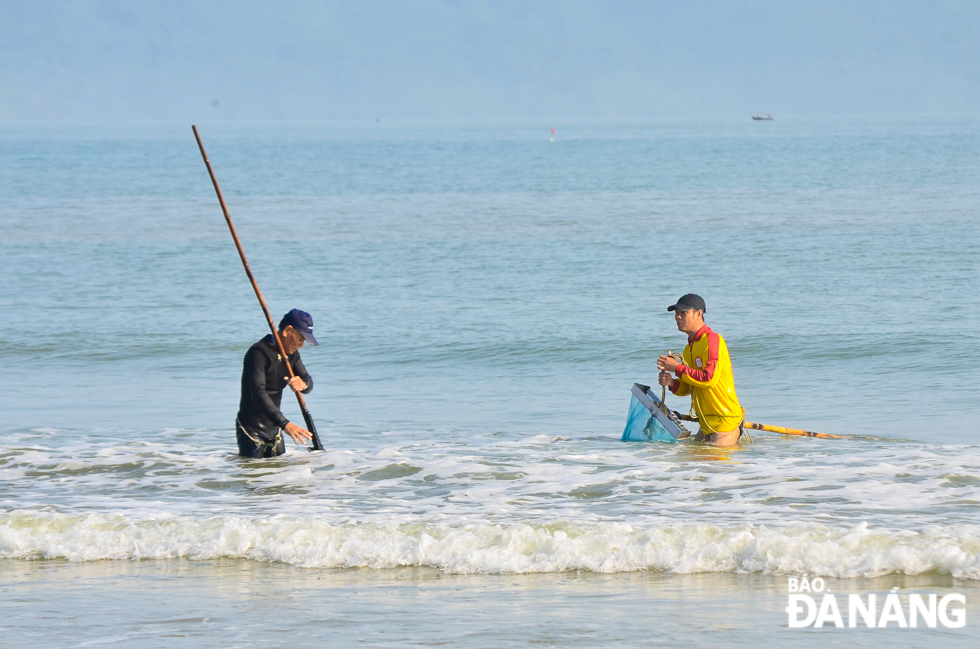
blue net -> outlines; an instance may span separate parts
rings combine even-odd
[[[627,423],[622,436],[622,441],[630,441],[645,442],[654,441],[670,443],[675,443],[676,439],[638,399],[633,394],[631,401]]]

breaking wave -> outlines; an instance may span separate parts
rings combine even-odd
[[[228,558],[284,563],[309,568],[363,568],[380,569],[404,566],[427,566],[458,574],[542,573],[572,571],[608,572],[655,571],[685,574],[711,572],[797,574],[842,578],[878,576],[891,573],[918,574],[930,572],[947,573],[956,578],[980,580],[980,528],[936,529],[921,532],[876,530],[863,523],[847,528],[808,526],[776,528],[749,524],[727,527],[708,524],[637,527],[623,523],[488,524],[378,523],[332,524],[312,518],[280,516],[257,520],[242,517],[176,518],[135,520],[119,515],[67,515],[21,511],[0,515],[0,559],[65,559],[71,561],[168,559],[206,560]]]

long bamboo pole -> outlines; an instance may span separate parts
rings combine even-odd
[[[196,125],[192,125],[193,132],[217,195],[218,200],[246,273],[264,313],[266,320],[291,380],[295,376],[276,326],[258,285],[252,273],[212,167],[207,155]],[[312,418],[302,394],[298,390],[295,394],[308,430],[312,434],[313,450],[324,450],[321,443]]]
[[[749,422],[745,422],[744,426],[751,429],[772,432],[786,435],[836,439],[843,439],[843,437],[835,435],[789,428],[768,425]],[[675,412],[679,419],[686,421],[697,422],[698,418],[693,416],[680,414]]]

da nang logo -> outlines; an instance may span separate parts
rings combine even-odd
[[[966,600],[964,594],[952,593],[939,598],[936,594],[923,594],[919,593],[899,594],[897,586],[879,600],[879,594],[874,593],[863,595],[855,594],[841,595],[841,601],[828,589],[824,580],[818,576],[812,580],[804,576],[788,578],[789,599],[786,609],[789,628],[816,627],[856,628],[860,625],[869,628],[914,628],[921,627],[936,628],[938,624],[948,628],[960,628],[966,625]]]

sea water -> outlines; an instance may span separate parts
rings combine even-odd
[[[315,385],[307,400],[326,450],[258,461],[237,458],[233,431],[243,353],[266,332],[188,125],[0,125],[0,409],[0,646],[243,646],[589,646],[827,644],[971,646],[980,596],[980,368],[980,121],[974,118],[870,118],[846,121],[789,117],[766,123],[739,120],[632,122],[378,122],[199,125],[253,270],[276,317],[295,306],[312,313],[320,346],[301,350]],[[739,396],[750,421],[835,433],[843,440],[791,438],[760,432],[736,449],[620,442],[633,382],[656,383],[655,357],[686,342],[664,308],[687,291],[706,298],[706,320],[728,342]],[[962,629],[788,628],[787,582],[804,575],[823,578],[834,593],[965,593],[968,625]],[[295,401],[286,395],[284,413],[300,422]],[[689,401],[668,395],[667,405],[686,412]]]

